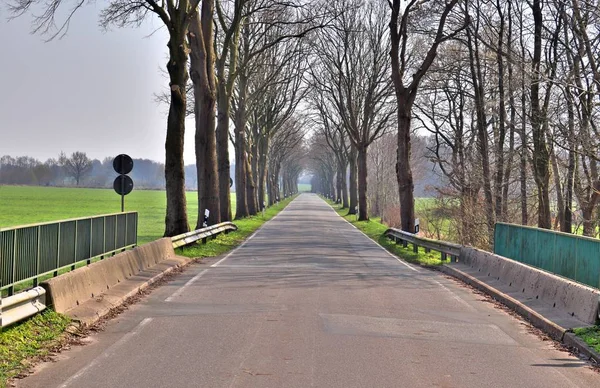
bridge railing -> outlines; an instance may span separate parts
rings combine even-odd
[[[7,292],[9,296],[14,293],[16,284],[31,282],[37,287],[40,278],[48,275],[57,276],[60,271],[68,268],[73,269],[79,264],[85,262],[89,263],[96,258],[100,258],[137,245],[138,212],[127,212],[82,218],[78,218],[0,229],[0,290]]]
[[[405,247],[411,244],[415,253],[418,253],[420,247],[424,248],[425,252],[429,252],[432,250],[440,252],[442,260],[447,260],[449,256],[452,261],[456,261],[460,254],[461,245],[420,237],[414,234],[394,228],[386,230],[385,235],[399,244],[401,244]]]

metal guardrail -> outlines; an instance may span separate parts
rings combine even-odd
[[[38,286],[32,289],[25,291],[4,299],[2,307],[3,311],[0,315],[0,327],[4,328],[24,319],[34,315],[42,311],[46,308],[46,292],[44,288]]]
[[[137,245],[137,226],[138,216],[137,212],[122,213],[103,215],[85,218],[79,218],[0,229],[0,290],[7,290],[8,295],[13,295],[15,285],[29,281],[33,281],[33,287],[37,286],[40,277],[48,275],[57,276],[59,271],[69,268],[74,270],[76,265],[83,262],[90,263],[92,259],[105,256]]]
[[[178,248],[195,242],[202,239],[202,243],[206,243],[209,237],[215,236],[221,233],[226,233],[237,230],[237,226],[231,222],[224,222],[222,223],[216,224],[205,228],[199,229],[183,234],[172,237],[173,248]]]
[[[444,262],[450,255],[451,261],[456,261],[460,254],[461,245],[425,238],[416,236],[415,234],[410,233],[394,228],[390,228],[384,233],[388,238],[392,239],[397,243],[402,243],[405,248],[407,247],[409,243],[413,245],[413,252],[418,253],[419,247],[423,247],[427,253],[433,250],[441,253],[441,258]]]
[[[10,257],[18,259],[11,261],[13,273],[22,274],[28,271],[20,271],[14,272],[14,265],[21,263],[22,252],[35,252],[35,262],[38,268],[46,268],[42,265],[49,265],[41,258],[47,247],[48,241],[53,241],[52,259],[62,264],[60,242],[64,243],[66,238],[59,233],[66,229],[59,224],[75,222],[74,230],[79,231],[74,240],[69,242],[71,257],[77,258],[82,243],[89,251],[89,258],[83,259],[89,262],[92,254],[97,253],[100,246],[111,248],[115,248],[100,255],[106,255],[122,249],[135,246],[137,242],[137,213],[131,212],[102,216],[61,221],[54,223],[47,223],[0,230],[0,242],[13,241],[9,251],[4,246],[0,246],[0,254],[7,252],[16,252]],[[0,295],[0,327],[5,327],[43,311],[46,307],[45,302],[45,290],[39,286],[9,297],[2,300]],[[230,222],[226,222],[186,233],[172,238],[173,247],[178,248],[200,240],[205,244],[209,238],[219,234],[237,230],[237,226]],[[13,286],[18,283],[34,279],[36,287],[38,277],[48,274],[62,268],[58,267],[44,273],[4,285],[2,289],[8,288],[11,292]],[[46,227],[58,230],[59,234],[50,239],[39,238],[47,236],[48,231],[41,232]],[[21,235],[30,237],[27,243],[35,245],[35,250],[22,243],[16,242]],[[82,234],[81,230],[88,230],[83,227],[88,222],[89,233]],[[99,233],[104,236],[102,245],[98,242]],[[3,240],[3,233],[10,233],[9,238]],[[89,238],[89,245],[81,240],[85,237]],[[119,235],[119,230],[123,230],[123,226],[125,231],[124,236]],[[112,236],[108,240],[106,237],[107,232]],[[32,265],[26,259],[24,265]],[[101,228],[98,219],[103,219]],[[1,266],[4,270],[4,260]],[[30,238],[37,234],[37,238]]]

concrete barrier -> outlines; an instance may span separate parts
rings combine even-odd
[[[110,294],[110,290],[118,287],[129,279],[166,261],[173,261],[173,267],[188,262],[189,259],[176,256],[170,238],[162,238],[97,262],[43,282],[41,286],[45,289],[48,295],[49,305],[53,306],[54,310],[60,313],[67,313],[89,301],[97,298],[99,303],[105,294]],[[116,295],[111,302],[111,306],[117,304],[122,298]],[[123,289],[123,298],[131,293]],[[138,283],[132,283],[132,287],[136,288]],[[142,281],[142,285],[146,282]],[[94,315],[102,315],[98,313]]]
[[[521,263],[492,253],[469,247],[462,247],[459,260],[470,267],[477,270],[484,276],[495,278],[499,281],[510,286],[531,298],[542,301],[554,308],[563,311],[568,315],[591,325],[595,324],[598,319],[600,290],[596,289]]]
[[[19,321],[34,315],[42,311],[46,308],[46,291],[41,287],[34,287],[34,288],[14,295],[6,298],[2,299],[2,304],[1,327],[7,327]]]

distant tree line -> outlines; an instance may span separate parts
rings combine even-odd
[[[9,185],[57,186],[68,186],[102,188],[111,188],[116,175],[112,165],[114,157],[106,157],[101,161],[97,159],[90,159],[85,152],[75,152],[68,156],[62,153],[56,158],[50,158],[43,162],[35,158],[27,156],[14,157],[7,155],[0,157],[0,184]],[[137,189],[165,189],[164,164],[148,159],[134,159],[134,169],[130,174]],[[185,168],[186,180],[189,184],[188,189],[196,189],[195,180],[196,170],[195,165],[187,165]]]

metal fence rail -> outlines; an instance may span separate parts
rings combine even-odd
[[[600,240],[592,238],[530,227],[503,223],[497,223],[495,227],[494,246],[494,253],[550,272],[596,288],[600,288]]]
[[[89,265],[92,259],[113,253],[137,245],[137,226],[138,216],[137,212],[128,212],[83,218],[65,220],[0,229],[0,290],[7,290],[8,295],[12,295],[16,284],[28,281],[33,281],[33,285],[37,286],[39,277],[51,274],[56,276],[60,270],[67,268],[75,269],[76,264],[86,261]]]
[[[172,237],[173,248],[178,248],[195,242],[201,239],[203,243],[206,243],[208,238],[212,236],[215,236],[221,233],[226,233],[237,230],[237,226],[231,222],[225,222],[217,224],[205,228],[199,229],[183,234]]]
[[[410,233],[394,228],[390,228],[384,233],[388,238],[392,239],[397,243],[402,243],[404,247],[407,247],[409,243],[412,244],[414,253],[418,253],[419,247],[423,247],[427,253],[433,250],[441,253],[441,259],[446,260],[449,256],[454,261],[460,256],[461,245],[420,237],[419,237],[414,234]]]

